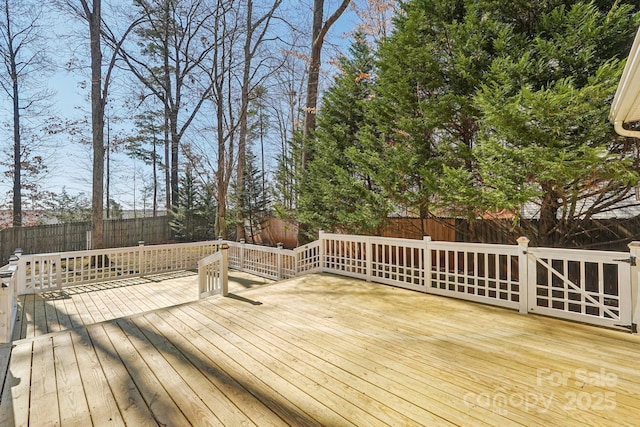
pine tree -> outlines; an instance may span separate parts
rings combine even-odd
[[[190,170],[187,170],[180,180],[177,202],[172,209],[172,218],[169,224],[179,240],[186,241],[193,241],[210,239],[214,238],[215,206],[210,186],[199,184],[195,179]]]
[[[263,185],[263,173],[258,167],[256,163],[257,158],[249,148],[246,153],[246,166],[244,170],[243,191],[241,192],[242,202],[242,209],[241,216],[244,220],[242,225],[244,228],[246,238],[251,242],[256,243],[256,236],[259,236],[261,230],[265,220],[269,213],[270,201],[267,190]]]
[[[367,126],[360,131],[358,138],[371,155],[362,159],[372,178],[395,207],[410,209],[422,216],[437,213],[460,215],[473,220],[488,212],[507,208],[517,219],[524,205],[537,204],[540,221],[538,236],[527,233],[537,244],[561,244],[580,231],[575,228],[578,219],[604,212],[624,200],[630,187],[637,183],[637,147],[629,141],[615,136],[606,116],[623,64],[618,61],[626,56],[638,24],[638,7],[629,2],[526,1],[488,0],[413,0],[401,4],[402,12],[396,17],[396,31],[380,46],[376,83]]]
[[[298,208],[298,217],[300,222],[310,225],[309,229],[314,231],[318,229],[360,232],[373,231],[383,220],[386,216],[385,204],[379,199],[378,194],[366,172],[359,165],[359,160],[363,154],[362,148],[358,143],[357,135],[364,123],[367,112],[367,101],[371,94],[373,63],[372,53],[362,33],[357,33],[350,48],[350,58],[344,57],[339,59],[340,72],[335,78],[332,86],[325,92],[322,108],[318,116],[311,158],[304,181]]]
[[[572,236],[583,231],[580,222],[624,202],[633,186],[638,182],[636,149],[615,134],[607,119],[611,97],[615,91],[624,65],[618,58],[623,58],[630,45],[638,20],[633,13],[633,6],[621,3],[599,8],[593,4],[573,2],[545,10],[531,23],[535,31],[526,40],[526,50],[521,57],[507,57],[493,65],[494,72],[478,92],[475,99],[482,118],[482,128],[474,154],[478,163],[475,184],[482,189],[484,208],[518,210],[526,204],[534,205],[539,216],[536,245],[563,245],[571,242]]]

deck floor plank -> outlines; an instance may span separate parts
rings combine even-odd
[[[171,330],[158,330],[154,325],[156,318],[149,315],[135,317],[132,321],[136,326],[164,357],[166,361],[200,398],[208,408],[223,425],[255,425],[250,419],[234,405],[221,390],[209,381],[206,375],[183,354],[184,349],[178,349],[174,343],[175,335],[171,334]]]
[[[55,305],[55,301],[49,297],[43,294],[44,305],[45,309],[45,313],[46,329],[47,333],[58,332],[62,330],[63,328],[58,316],[58,311]]]
[[[480,410],[480,414],[466,414],[455,410],[460,402],[457,397],[469,390],[458,388],[451,392],[414,378],[416,362],[411,362],[406,366],[401,366],[402,358],[397,356],[390,357],[396,362],[391,366],[379,362],[379,360],[389,360],[389,355],[383,358],[372,353],[368,358],[362,354],[362,348],[350,343],[352,336],[348,330],[342,329],[338,338],[326,333],[304,339],[308,332],[308,328],[300,329],[307,318],[300,319],[300,323],[283,324],[275,317],[271,318],[226,305],[218,308],[216,316],[222,316],[218,321],[224,324],[230,322],[241,322],[245,325],[252,325],[252,342],[260,342],[271,347],[277,346],[284,351],[291,352],[292,357],[302,360],[309,359],[308,363],[313,364],[323,371],[331,374],[336,381],[343,381],[356,390],[365,390],[366,394],[376,398],[379,405],[392,403],[392,407],[413,418],[414,423],[443,412],[450,412],[448,420],[461,425],[494,425],[499,418],[487,411]],[[375,404],[369,404],[369,409],[384,417],[395,412],[390,408],[382,411],[377,409]],[[192,309],[204,310],[203,314],[214,312],[203,305]],[[404,420],[399,417],[389,424],[395,424]],[[425,400],[426,394],[431,399]],[[236,327],[243,327],[238,323]]]
[[[276,321],[252,312],[246,317],[242,317],[239,312],[227,306],[216,306],[216,310],[207,310],[205,305],[184,308],[196,310],[200,316],[206,316],[221,327],[230,330],[245,340],[246,351],[252,354],[262,352],[262,348],[267,349],[274,359],[288,368],[286,372],[295,373],[292,382],[303,384],[310,381],[314,384],[324,384],[340,396],[349,396],[350,402],[346,403],[339,400],[322,399],[334,407],[349,411],[342,416],[351,417],[351,421],[358,425],[408,425],[428,421],[433,424],[446,424],[447,421],[410,401],[417,392],[408,390],[403,397],[396,390],[401,387],[395,380],[376,384],[372,378],[370,371],[360,377],[347,366],[341,363],[333,364],[325,361],[326,355],[317,356],[305,346],[304,350],[296,344],[296,339],[289,336],[283,339]],[[468,423],[471,418],[460,417]],[[358,404],[356,409],[350,407]],[[307,384],[305,387],[314,387]]]
[[[216,415],[193,390],[190,385],[165,358],[163,352],[168,346],[164,341],[158,349],[130,319],[122,319],[117,322],[153,373],[166,390],[168,394],[192,425],[214,426],[220,423]]]
[[[0,402],[0,426],[28,426],[31,394],[31,373],[33,346],[33,342],[25,342],[15,346],[12,351],[8,370],[3,382],[2,395]]]
[[[213,359],[216,367],[222,370],[241,385],[241,387],[257,398],[267,407],[288,423],[295,426],[318,427],[322,425],[285,396],[280,394],[281,389],[275,382],[271,382],[268,378],[253,370],[231,357],[217,346],[218,341],[210,337],[205,328],[198,320],[191,317],[180,310],[172,311],[180,321],[170,323],[175,327],[180,328],[182,334],[204,353]]]
[[[150,313],[144,317],[149,323],[154,325],[181,351],[183,356],[196,368],[206,376],[208,380],[232,402],[238,411],[243,411],[244,415],[250,419],[258,426],[267,425],[275,426],[286,424],[279,416],[273,412],[255,396],[247,391],[238,381],[218,364],[216,358],[211,359],[211,353],[206,353],[190,339],[189,334],[183,335],[183,331],[188,330],[175,316],[160,316],[156,313]]]
[[[186,426],[190,424],[178,405],[174,402],[161,382],[154,374],[151,368],[146,362],[135,346],[130,342],[129,338],[121,328],[114,322],[104,324],[104,329],[117,353],[125,365],[129,376],[132,378],[145,402],[158,424],[169,426]]]
[[[57,386],[57,392],[61,426],[85,426],[91,424],[91,418],[79,369],[70,332],[63,332],[53,336],[53,343],[55,370],[55,375]]]
[[[562,346],[555,345],[551,355],[544,345],[536,348],[535,344],[527,351],[522,350],[523,342],[503,339],[491,332],[491,318],[487,318],[486,328],[479,328],[475,334],[469,334],[462,322],[448,322],[446,317],[419,316],[426,324],[417,326],[412,322],[402,324],[415,315],[415,308],[394,320],[394,331],[408,332],[413,336],[434,337],[419,340],[404,348],[388,345],[389,336],[384,327],[389,322],[380,315],[392,307],[381,307],[379,311],[369,311],[370,304],[353,305],[339,302],[340,296],[330,297],[332,306],[344,305],[344,310],[332,310],[332,320],[340,320],[339,324],[330,324],[320,328],[325,321],[321,305],[304,306],[304,302],[310,299],[309,292],[303,292],[306,298],[302,299],[295,295],[287,295],[288,311],[287,321],[296,316],[295,311],[302,306],[299,316],[313,315],[320,320],[312,325],[319,329],[319,336],[324,340],[332,329],[350,328],[349,324],[358,325],[350,333],[369,343],[369,348],[383,360],[397,354],[404,354],[411,360],[424,360],[426,364],[433,364],[434,357],[424,358],[424,353],[430,351],[441,359],[442,377],[447,378],[446,368],[453,365],[463,367],[460,372],[473,371],[475,376],[467,379],[469,384],[518,395],[528,388],[542,396],[553,396],[551,409],[562,415],[566,414],[576,396],[597,399],[609,390],[603,387],[591,386],[585,389],[583,384],[575,378],[578,369],[591,374],[600,374],[602,366],[597,363],[575,364],[575,354],[567,353],[561,358]],[[621,423],[640,412],[637,408],[637,392],[632,387],[630,396],[616,393],[617,420]],[[563,393],[559,393],[557,384],[543,379],[539,385],[538,369],[546,369],[552,373],[570,376]],[[605,374],[615,375],[622,380],[615,380],[618,386],[626,385],[628,380],[635,381],[639,379],[638,372],[622,371],[614,365],[607,367]],[[594,422],[592,415],[582,411],[575,411],[565,424],[588,425]],[[508,324],[510,320],[524,317],[512,312],[503,312],[500,320]],[[343,317],[348,309],[352,312],[363,311],[363,316],[356,320]],[[538,412],[533,416],[548,420],[549,416],[548,410]],[[425,371],[422,363],[412,368],[424,375],[434,374]],[[441,304],[464,305],[461,301],[447,300]],[[477,306],[478,311],[501,310],[491,307]],[[495,377],[500,382],[486,384],[487,378]],[[266,297],[281,301],[275,295],[278,289]],[[366,328],[367,323],[376,322],[377,328]],[[634,347],[638,345],[637,336],[632,341]],[[380,299],[373,299],[371,305],[378,303]],[[392,311],[397,312],[397,300]],[[606,411],[603,416],[612,415],[610,411]],[[599,349],[606,355],[606,348]],[[509,410],[510,416],[517,411]],[[434,348],[438,349],[438,353],[433,353]],[[331,295],[341,295],[337,291]],[[545,319],[557,323],[554,319]],[[453,381],[449,377],[447,383]]]
[[[70,298],[63,292],[61,292],[57,295],[51,295],[49,302],[56,314],[57,323],[57,327],[54,327],[52,331],[50,326],[49,328],[52,332],[57,332],[72,329],[73,326],[66,307],[64,299]]]
[[[365,308],[363,318],[359,321],[343,319],[336,323],[342,311],[332,309],[332,320],[325,320],[319,305],[304,305],[310,299],[307,293],[305,299],[299,299],[294,295],[287,295],[286,301],[289,307],[294,307],[298,314],[289,309],[287,320],[298,317],[302,320],[310,314],[316,315],[319,320],[312,325],[319,333],[311,341],[330,339],[331,331],[338,329],[350,329],[349,323],[358,326],[349,332],[369,344],[369,350],[383,360],[404,354],[409,361],[424,360],[419,364],[413,362],[410,368],[421,372],[423,376],[437,375],[445,379],[447,386],[462,381],[468,384],[516,395],[523,393],[537,393],[541,396],[554,396],[550,408],[532,414],[520,414],[532,418],[540,418],[542,422],[549,422],[548,410],[557,411],[557,415],[566,415],[571,398],[585,392],[582,384],[575,380],[576,369],[598,374],[600,366],[587,364],[576,368],[569,354],[566,361],[556,358],[550,359],[543,353],[535,354],[534,348],[524,353],[505,354],[505,348],[521,345],[520,341],[503,342],[488,334],[486,339],[476,337],[482,330],[473,335],[467,334],[459,322],[449,323],[440,316],[429,321],[432,328],[446,333],[436,333],[434,339],[421,339],[412,341],[410,346],[403,348],[386,344],[391,337],[384,329],[388,322],[383,319],[376,321],[376,317],[391,307],[381,307],[380,311],[374,313]],[[539,384],[537,375],[538,369],[547,369],[552,372],[575,376],[567,384],[567,391],[558,394],[557,386],[546,381]],[[638,409],[625,407],[625,403],[637,404],[637,398],[618,393],[616,404],[621,415],[628,411],[629,415],[638,414]],[[400,332],[406,332],[415,337],[434,335],[426,328],[418,327],[404,331],[401,320],[393,327]],[[578,410],[567,422],[579,425],[594,421]],[[597,398],[608,390],[600,387],[588,387],[589,396]],[[434,364],[435,358],[440,358],[440,363],[435,372],[424,371],[422,364]],[[461,376],[458,380],[450,376],[452,362],[463,369],[452,372]],[[344,304],[344,308],[354,311],[363,310],[364,305]],[[510,410],[509,415],[517,416],[518,410]],[[337,301],[331,301],[332,306],[342,305]],[[449,301],[460,305],[461,301]],[[378,323],[370,327],[366,327],[373,322]],[[505,370],[513,370],[504,376]],[[607,372],[616,375],[614,369]],[[469,371],[474,373],[466,379]],[[372,304],[381,301],[377,298]],[[638,379],[637,371],[633,376]],[[441,318],[441,325],[436,325]],[[425,358],[426,353],[432,357]],[[487,307],[479,306],[480,310]]]
[[[411,420],[402,414],[380,404],[373,399],[366,397],[370,390],[364,389],[358,390],[336,381],[310,364],[302,363],[297,359],[279,352],[271,345],[264,346],[258,341],[253,344],[237,333],[236,328],[227,328],[228,325],[222,325],[212,318],[213,322],[208,323],[208,328],[223,336],[245,354],[251,356],[253,364],[258,364],[274,372],[280,372],[283,379],[316,397],[322,404],[353,425],[365,425],[369,426],[388,425],[358,405],[380,407],[381,411],[388,411],[398,424],[406,424]],[[444,420],[433,417],[432,421],[444,423]],[[430,414],[424,414],[423,419],[427,419]],[[348,401],[342,396],[350,396]],[[269,353],[265,352],[262,348],[268,349]]]
[[[52,338],[48,338],[34,341],[31,380],[31,396],[29,424],[35,426],[50,426],[59,425],[60,414],[59,413],[56,380],[56,376],[51,374],[55,372]]]
[[[326,406],[311,395],[308,390],[302,388],[297,384],[293,384],[277,372],[273,370],[269,367],[256,361],[255,355],[250,355],[246,353],[234,342],[228,340],[226,336],[217,334],[214,330],[207,329],[207,338],[214,342],[219,351],[246,367],[260,378],[276,387],[279,393],[285,397],[299,408],[303,408],[310,415],[317,420],[323,425],[353,425],[338,414],[331,408]]]

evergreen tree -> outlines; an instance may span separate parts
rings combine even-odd
[[[396,208],[407,208],[423,216],[436,212],[464,216],[472,220],[497,209],[509,209],[517,219],[523,205],[538,204],[539,236],[528,234],[539,244],[560,244],[579,231],[573,228],[578,220],[610,209],[625,198],[629,188],[637,182],[637,146],[615,136],[606,116],[623,64],[618,61],[626,56],[638,24],[637,6],[630,2],[583,2],[564,0],[537,1],[475,0],[415,0],[402,3],[393,35],[381,45],[373,100],[370,104],[368,123],[358,134],[366,153],[360,163]]]
[[[163,164],[161,152],[164,142],[161,134],[164,132],[162,123],[160,123],[161,115],[158,111],[147,111],[143,113],[135,116],[135,125],[137,129],[137,135],[127,138],[126,152],[130,157],[142,160],[146,164],[152,166],[152,180],[151,187],[152,209],[154,218],[157,214],[158,208],[158,194],[160,183],[159,171],[166,170],[167,165]]]
[[[531,235],[537,245],[563,245],[571,242],[572,236],[583,231],[579,220],[588,219],[625,201],[632,186],[636,185],[638,160],[634,148],[622,138],[617,137],[607,119],[611,97],[616,89],[624,64],[619,61],[627,52],[636,26],[632,5],[619,3],[600,9],[592,3],[572,2],[539,9],[539,15],[530,21],[531,34],[520,34],[526,48],[519,56],[509,55],[494,62],[490,76],[479,89],[475,99],[481,119],[481,131],[473,153],[477,163],[473,178],[468,171],[448,170],[448,176],[463,177],[466,184],[462,189],[453,187],[445,194],[467,194],[475,189],[475,195],[466,199],[476,204],[476,211],[507,209],[519,216],[522,206],[533,205],[539,218],[537,235]]]
[[[476,90],[484,80],[494,58],[505,55],[511,47],[508,43],[512,35],[509,25],[495,21],[486,16],[475,1],[420,0],[401,3],[401,10],[396,19],[396,30],[380,45],[374,96],[370,103],[368,124],[359,135],[367,154],[361,159],[372,177],[397,212],[427,217],[446,208],[440,199],[441,188],[440,177],[445,166],[473,170],[471,150],[478,133],[478,112],[473,100]]]
[[[256,242],[255,237],[259,235],[262,228],[263,224],[269,213],[270,201],[268,194],[267,189],[263,187],[263,173],[256,164],[257,158],[249,148],[246,153],[246,165],[244,170],[243,191],[240,192],[242,199],[242,209],[240,217],[243,219],[244,234],[249,242]],[[238,192],[237,186],[234,190]]]
[[[214,224],[215,222],[215,203],[212,195],[211,186],[199,184],[195,179],[189,168],[181,178],[177,201],[171,211],[172,215],[170,225],[179,240],[188,241],[193,241],[211,239],[215,238]]]
[[[298,208],[298,217],[301,222],[309,225],[309,230],[314,231],[318,229],[357,232],[372,232],[386,217],[386,205],[380,197],[367,172],[360,167],[359,160],[363,155],[362,147],[358,142],[357,136],[364,122],[367,111],[367,101],[371,95],[373,64],[373,57],[362,33],[357,33],[350,48],[350,58],[344,57],[339,59],[340,72],[336,76],[332,86],[324,93],[323,106],[318,116],[311,158],[304,181]]]

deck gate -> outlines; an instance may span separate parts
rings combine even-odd
[[[530,248],[527,252],[527,263],[528,311],[530,312],[608,327],[632,329],[632,314],[631,264],[626,262],[630,254],[619,252],[589,251],[543,248]]]

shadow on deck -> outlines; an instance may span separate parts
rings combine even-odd
[[[319,273],[264,286],[268,282],[242,275],[230,288],[233,298],[212,297],[197,301],[196,275],[69,293],[61,298],[41,299],[45,310],[33,312],[34,322],[26,338],[20,338],[0,351],[0,363],[8,364],[0,402],[0,425],[174,425],[467,425],[634,425],[640,413],[640,374],[636,364],[640,338],[619,332],[537,316],[522,316],[512,311]],[[42,334],[40,317],[52,317],[45,307],[71,301],[78,310],[68,327],[59,329]],[[125,308],[112,308],[118,303],[141,310],[130,315]],[[174,295],[161,297],[162,282]],[[96,314],[107,307],[114,318]],[[185,284],[191,279],[194,290]]]

